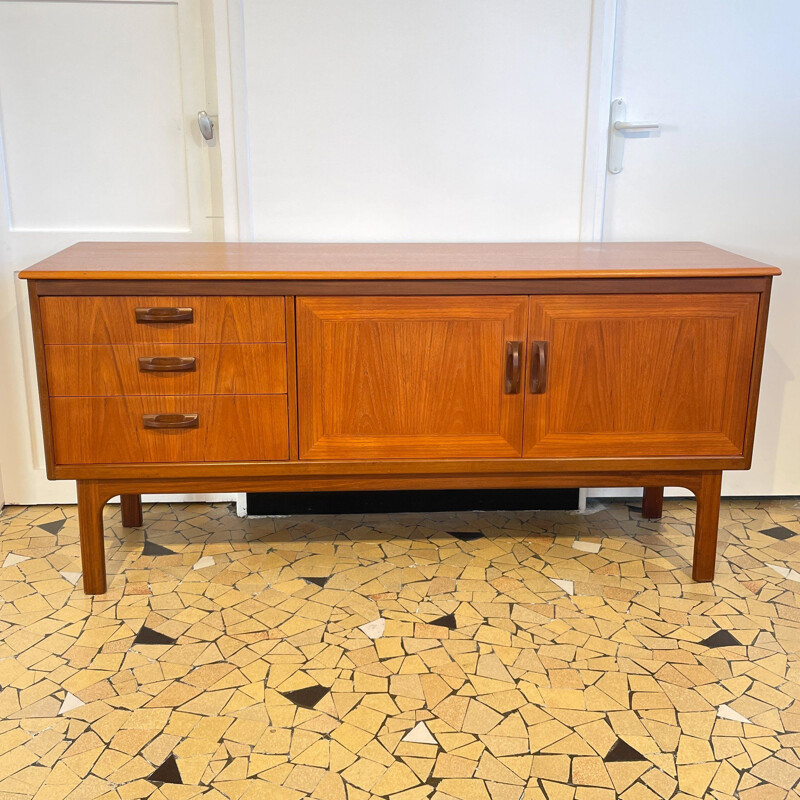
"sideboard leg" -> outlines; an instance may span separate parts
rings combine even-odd
[[[644,492],[642,506],[642,517],[646,519],[658,519],[662,517],[663,503],[663,487],[645,487]]]
[[[137,494],[124,494],[120,496],[121,502],[121,519],[123,527],[141,527],[143,523],[141,500],[141,495]]]
[[[712,581],[714,577],[721,492],[721,471],[702,473],[696,493],[697,505],[692,576],[695,581],[702,582]]]
[[[79,531],[84,593],[92,595],[105,593],[107,588],[104,544],[103,509],[107,498],[101,492],[96,482],[80,480],[77,483]]]

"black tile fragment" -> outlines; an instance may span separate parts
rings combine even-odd
[[[304,580],[308,582],[316,585],[323,588],[328,581],[330,577],[317,577],[299,576]]]
[[[175,552],[156,543],[145,540],[142,555],[147,556],[175,555]]]
[[[777,526],[772,528],[761,531],[759,532],[778,540],[785,540],[793,537],[797,535],[796,533],[782,526]]]
[[[742,646],[742,643],[737,640],[728,630],[720,630],[698,643],[709,648],[714,648],[730,646]]]
[[[183,783],[174,755],[171,754],[148,778],[149,782],[176,784],[182,785]]]
[[[485,538],[483,533],[478,531],[447,531],[448,534],[464,542],[476,540],[480,538]]]
[[[54,535],[58,534],[64,525],[66,521],[66,519],[57,520],[40,524],[36,526],[45,531]]]
[[[313,709],[318,702],[327,694],[329,693],[330,689],[319,685],[313,685],[304,688],[282,693],[284,697],[299,706],[309,709]]]
[[[438,618],[426,624],[441,626],[449,629],[450,630],[455,630],[457,626],[456,620],[454,614],[450,613]]]
[[[647,760],[640,752],[622,740],[618,738],[609,750],[604,759],[605,763],[643,761]]]
[[[143,625],[140,629],[135,638],[132,644],[158,645],[171,644],[175,644],[176,640],[172,638]]]

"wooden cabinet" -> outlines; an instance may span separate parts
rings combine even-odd
[[[528,302],[526,297],[298,297],[296,316],[297,332],[300,457],[309,459],[514,457],[521,456],[523,399],[521,377]],[[515,369],[506,356],[507,343],[519,343],[517,387],[513,393],[505,390],[506,371]]]
[[[542,389],[526,396],[524,455],[531,458],[709,456],[739,456],[743,453],[760,295],[754,294],[683,294],[531,297],[529,341],[543,343]],[[536,373],[539,361],[531,359],[529,369]]]
[[[645,513],[657,517],[664,485],[686,487],[698,496],[692,577],[710,581],[714,573],[721,470],[750,467],[771,282],[779,270],[699,243],[411,245],[86,243],[68,249],[21,273],[29,284],[48,477],[77,480],[84,590],[100,594],[106,587],[101,508],[113,495],[123,495],[123,524],[141,524],[139,496],[142,492],[293,491],[412,488],[646,486]]]

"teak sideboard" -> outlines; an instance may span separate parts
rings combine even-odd
[[[29,287],[48,478],[77,480],[84,592],[106,592],[102,507],[115,495],[121,495],[123,525],[141,525],[141,492],[644,486],[644,516],[660,517],[663,486],[685,487],[698,497],[692,578],[709,582],[714,574],[722,470],[750,468],[771,282],[780,270],[700,243],[519,244],[309,244],[81,243],[21,272]]]

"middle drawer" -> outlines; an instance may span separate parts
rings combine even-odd
[[[49,345],[45,346],[48,389],[50,396],[91,396],[211,394],[284,394],[287,390],[286,345],[281,343],[253,344],[137,344],[93,345]]]

